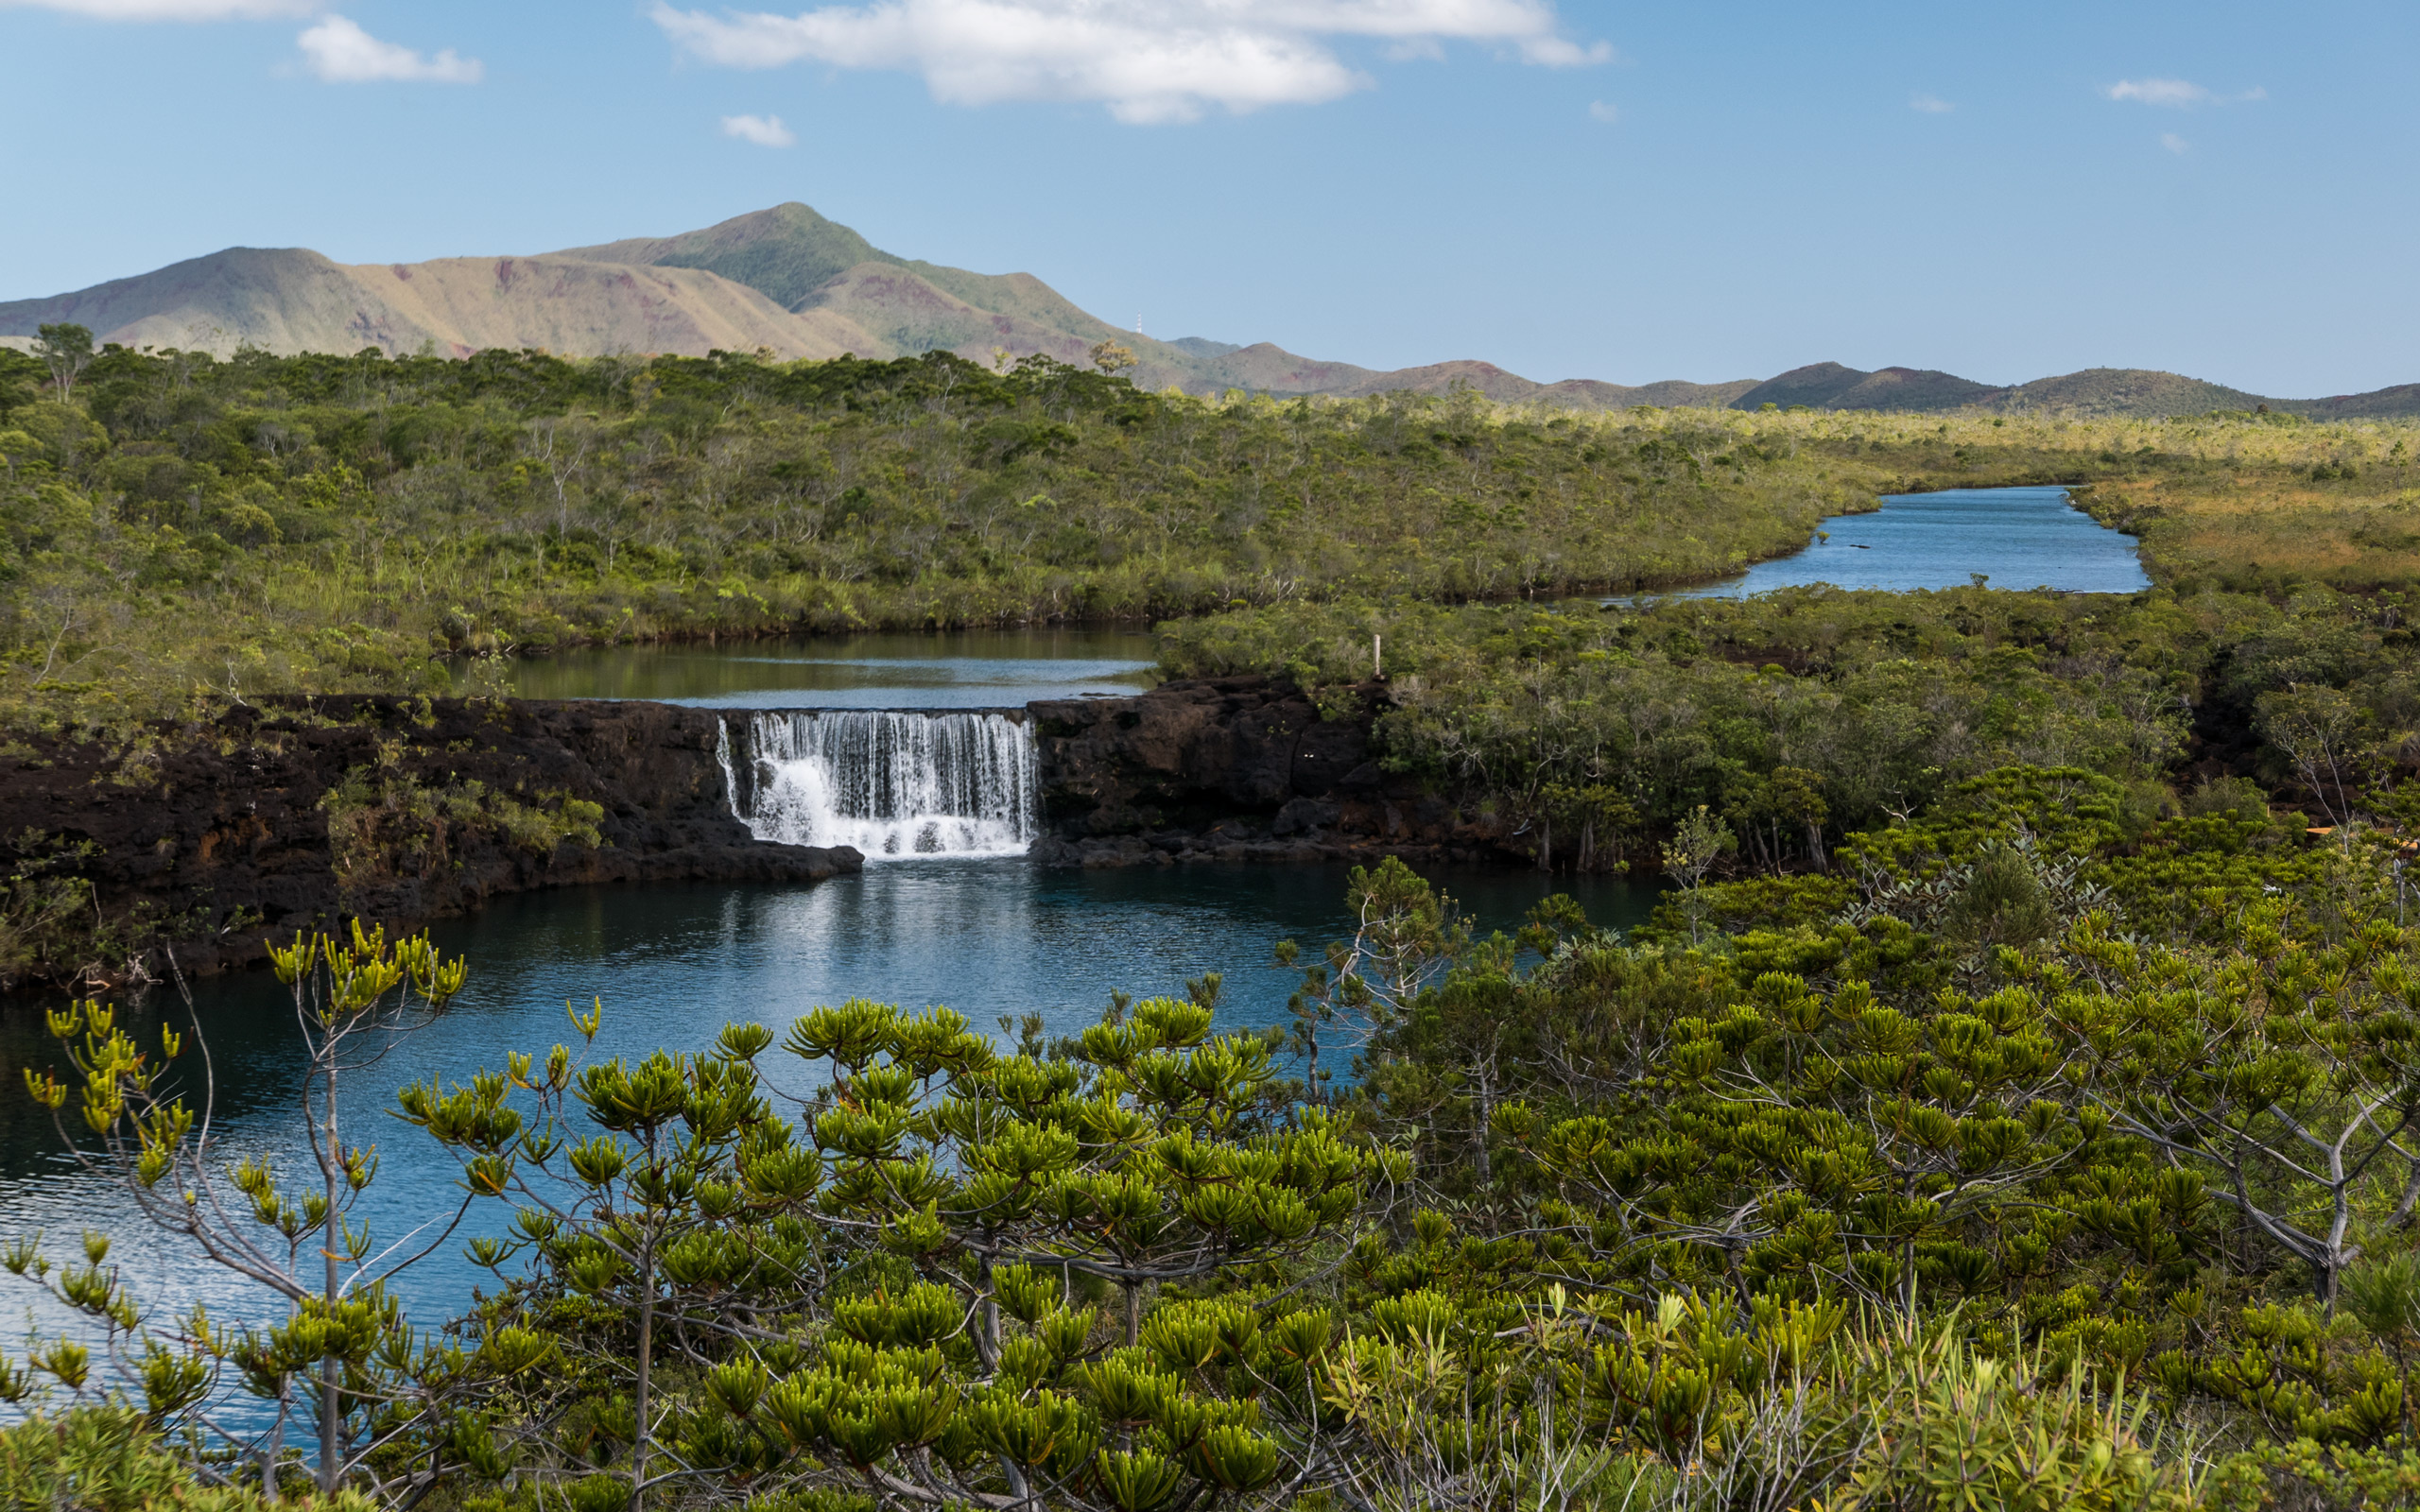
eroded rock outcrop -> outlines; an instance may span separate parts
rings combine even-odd
[[[474,908],[501,894],[576,884],[663,881],[804,882],[859,869],[856,850],[759,843],[731,813],[713,712],[644,702],[427,699],[356,696],[238,708],[212,722],[147,729],[132,741],[21,734],[0,751],[0,883],[13,888],[0,916],[0,981],[104,981],[179,968],[199,973],[259,959],[265,939],[357,916],[406,925]],[[1031,703],[1046,829],[1031,853],[1041,865],[1119,866],[1214,860],[1307,863],[1400,854],[1416,860],[1474,861],[1501,857],[1496,829],[1378,765],[1371,727],[1388,701],[1383,684],[1360,688],[1357,714],[1329,719],[1294,689],[1255,677],[1177,681],[1133,698]]]
[[[1042,700],[1027,706],[1035,729],[1047,833],[1033,846],[1032,858],[1048,866],[1127,866],[1205,860],[1310,862],[1399,854],[1417,859],[1478,861],[1496,855],[1492,832],[1407,778],[1383,771],[1373,751],[1372,726],[1388,702],[1383,683],[1357,689],[1361,711],[1346,718],[1324,718],[1306,696],[1260,677],[1233,677],[1171,682],[1132,699]]]
[[[76,877],[91,884],[78,916],[43,921],[14,943],[12,975],[58,980],[163,972],[168,949],[185,971],[206,971],[257,958],[263,939],[354,915],[407,923],[472,908],[500,894],[567,885],[638,881],[818,881],[861,866],[856,850],[761,844],[731,814],[715,748],[719,727],[713,713],[658,704],[348,697],[235,709],[213,723],[149,730],[131,743],[21,734],[0,756],[0,842],[11,849],[24,902]]]

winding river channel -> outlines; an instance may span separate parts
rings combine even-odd
[[[2073,505],[2066,489],[2047,486],[1885,495],[1876,511],[1827,518],[1806,549],[1754,565],[1745,573],[1667,595],[1680,597],[1751,597],[1779,589],[1824,583],[1846,589],[1909,592],[1982,585],[2006,590],[2048,589],[2073,593],[2132,593],[2152,586],[2139,562],[2136,539],[2101,525]]]

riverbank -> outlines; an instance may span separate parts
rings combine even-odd
[[[211,972],[261,959],[267,941],[356,916],[408,928],[516,893],[594,883],[818,882],[863,867],[855,849],[760,841],[735,813],[721,713],[643,701],[406,698],[362,696],[241,707],[210,723],[150,726],[131,742],[61,735],[26,737],[0,757],[0,833],[13,837],[15,886],[2,985],[48,982],[103,985]],[[1480,865],[1511,858],[1495,827],[1375,763],[1373,726],[1388,696],[1379,683],[1336,718],[1281,679],[1252,676],[1171,683],[1128,699],[1043,699],[1004,714],[1031,724],[1041,817],[1030,858],[1039,865],[1094,868],[1218,860],[1312,864],[1397,856],[1435,864]]]
[[[1294,864],[1374,860],[1388,853],[1429,865],[1471,865],[1512,859],[1501,829],[1414,779],[1384,770],[1377,758],[1374,724],[1393,704],[1384,682],[1365,682],[1329,699],[1331,717],[1291,683],[1257,675],[1173,681],[1130,701],[1050,700],[1029,703],[1049,830],[1030,851],[1038,864],[1095,868],[1218,861]]]
[[[0,981],[104,984],[216,971],[259,959],[265,941],[354,916],[406,925],[475,908],[498,895],[584,883],[694,880],[814,882],[859,868],[852,850],[760,844],[730,812],[714,751],[720,726],[712,714],[663,705],[353,696],[240,706],[207,723],[150,725],[126,741],[67,733],[21,735],[0,756],[0,825],[13,868],[7,933],[0,936]]]

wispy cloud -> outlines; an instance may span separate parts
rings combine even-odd
[[[939,100],[967,106],[1014,101],[1097,101],[1129,123],[1191,120],[1212,106],[1240,112],[1272,105],[1322,103],[1370,86],[1372,79],[1336,56],[1334,39],[1374,40],[1398,56],[1422,56],[1447,42],[1491,44],[1530,64],[1569,68],[1611,60],[1611,45],[1569,37],[1549,0],[876,0],[865,5],[829,5],[791,16],[729,9],[717,16],[656,0],[652,17],[676,45],[703,61],[737,68],[770,68],[800,62],[918,73]]]
[[[725,135],[767,147],[787,147],[796,145],[797,137],[782,121],[778,115],[742,114],[721,117],[721,126]]]
[[[1910,99],[1910,108],[1915,112],[1930,114],[1944,114],[1952,112],[1955,109],[1954,104],[1929,94],[1917,94]]]
[[[0,9],[15,6],[46,9],[102,20],[136,22],[197,22],[271,19],[307,16],[320,9],[319,0],[0,0]]]
[[[2148,77],[2139,79],[2121,80],[2103,89],[2103,96],[2114,101],[2128,101],[2167,108],[2188,109],[2203,105],[2246,103],[2266,99],[2265,88],[2256,87],[2235,94],[2221,94],[2189,80],[2163,77]]]
[[[2161,145],[2171,153],[2183,156],[2190,150],[2190,142],[2174,132],[2164,132],[2159,139]]]
[[[449,48],[428,58],[410,48],[377,40],[346,17],[333,14],[302,33],[297,40],[310,72],[323,81],[347,83],[393,81],[476,84],[485,73],[480,60],[462,59]]]
[[[1588,108],[1588,114],[1592,119],[1604,124],[1615,124],[1620,120],[1620,112],[1617,106],[1604,101],[1593,101]]]

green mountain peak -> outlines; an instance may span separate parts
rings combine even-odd
[[[871,262],[905,266],[905,260],[875,248],[855,230],[825,217],[806,204],[793,201],[737,216],[701,230],[664,238],[637,238],[558,253],[592,261],[700,269],[756,289],[793,311],[805,303],[814,293],[850,268]]]

